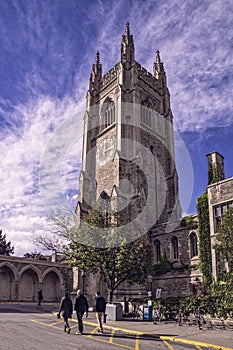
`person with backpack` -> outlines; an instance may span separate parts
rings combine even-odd
[[[101,295],[99,291],[97,291],[96,294],[96,303],[95,307],[96,315],[97,320],[99,329],[98,331],[99,333],[103,333],[103,329],[102,322],[103,318],[105,320],[106,302],[105,298],[102,296]]]

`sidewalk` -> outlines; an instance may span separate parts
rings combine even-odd
[[[183,343],[197,345],[211,349],[228,350],[230,349],[233,350],[233,330],[223,329],[209,329],[205,327],[201,330],[198,329],[198,326],[185,326],[187,325],[180,326],[174,322],[168,322],[164,321],[155,325],[150,321],[136,321],[124,319],[120,321],[112,321],[108,320],[104,327],[109,328],[115,328],[119,330],[127,330],[136,332],[138,334],[145,336],[152,336],[164,340],[168,340],[173,341],[177,343]],[[91,312],[85,322],[91,322],[96,323],[95,313]],[[210,345],[214,345],[212,348]]]

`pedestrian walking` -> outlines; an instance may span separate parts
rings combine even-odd
[[[62,297],[60,304],[59,310],[57,316],[59,319],[62,312],[62,316],[64,320],[64,332],[66,332],[69,334],[71,330],[68,319],[71,318],[72,318],[73,307],[72,302],[67,292],[66,292],[64,297]]]
[[[75,310],[77,314],[78,326],[78,333],[82,334],[83,332],[83,321],[82,319],[85,312],[87,318],[88,316],[88,303],[86,297],[82,294],[81,290],[78,290],[77,292],[77,296],[75,300],[74,309]]]
[[[103,329],[102,322],[103,321],[105,317],[106,305],[106,301],[104,297],[102,296],[101,295],[99,291],[97,291],[96,294],[96,307],[95,305],[96,316],[98,324],[99,329],[98,332],[103,333]]]
[[[42,290],[39,290],[38,293],[38,306],[41,306],[41,302],[43,299],[43,297]]]

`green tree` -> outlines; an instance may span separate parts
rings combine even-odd
[[[233,272],[233,208],[229,207],[225,214],[224,213],[223,219],[218,232],[217,235],[218,244],[215,245],[215,248],[221,260],[225,259],[227,261],[230,273],[231,272]]]
[[[14,247],[11,246],[11,242],[6,243],[6,235],[3,235],[2,230],[0,230],[0,255],[4,255],[9,256],[12,254],[14,254]]]
[[[151,245],[146,234],[127,243],[124,237],[125,232],[122,233],[119,227],[119,222],[116,218],[98,210],[91,210],[85,217],[85,221],[80,225],[76,222],[77,216],[68,216],[58,213],[50,218],[50,222],[53,227],[53,239],[46,237],[37,237],[33,240],[41,246],[47,249],[63,252],[66,256],[67,262],[72,266],[92,272],[101,274],[109,292],[109,298],[112,302],[114,292],[123,282],[136,283],[143,285],[149,272],[151,274]]]

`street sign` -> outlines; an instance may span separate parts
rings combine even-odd
[[[148,275],[148,283],[152,283],[153,281],[153,276],[152,275]]]
[[[162,289],[159,289],[159,287],[156,291],[156,299],[160,299],[161,295]]]

